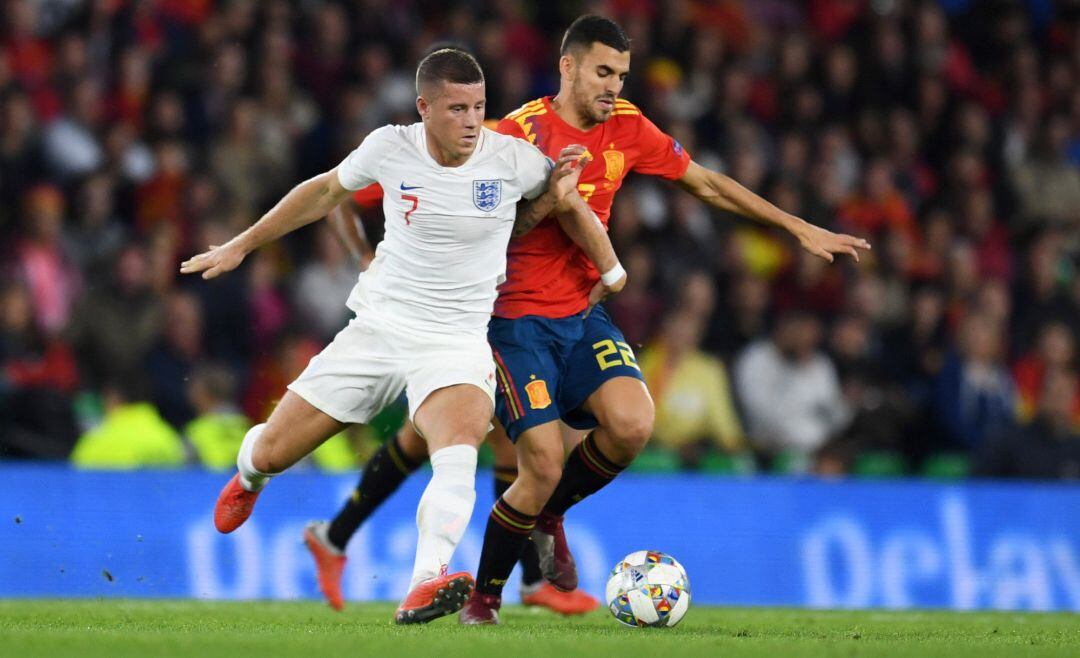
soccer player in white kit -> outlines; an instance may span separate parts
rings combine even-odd
[[[249,517],[259,492],[273,475],[281,473],[349,423],[365,423],[406,390],[411,421],[428,443],[433,474],[416,512],[419,537],[410,590],[394,617],[397,623],[425,622],[459,610],[474,585],[469,573],[446,574],[446,567],[474,509],[477,448],[487,434],[494,407],[495,370],[486,330],[506,264],[506,248],[512,232],[523,230],[558,205],[591,245],[604,272],[617,262],[604,230],[576,193],[576,164],[585,149],[569,147],[554,164],[530,143],[483,128],[485,90],[483,75],[473,56],[452,48],[428,54],[417,69],[417,108],[423,121],[409,126],[386,126],[372,132],[338,167],[298,185],[255,224],[228,242],[182,263],[181,272],[211,278],[235,268],[255,248],[322,217],[354,191],[377,182],[384,188],[385,236],[370,267],[360,277],[346,304],[357,314],[293,383],[266,423],[255,426],[246,435],[237,459],[238,472],[222,491],[215,508],[215,524],[220,532],[232,532]],[[519,213],[519,199],[537,199]]]

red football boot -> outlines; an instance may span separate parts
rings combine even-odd
[[[578,588],[569,592],[562,592],[549,583],[545,582],[532,593],[522,595],[521,600],[523,605],[530,606],[544,607],[563,615],[576,615],[588,613],[596,609],[600,606],[599,600]]]
[[[471,575],[466,572],[461,572],[446,575],[444,566],[444,573],[436,578],[429,579],[418,584],[410,591],[395,613],[394,623],[402,624],[426,623],[438,618],[457,612],[464,606],[475,584]]]
[[[501,606],[501,596],[482,593],[478,591],[474,591],[459,616],[459,622],[464,625],[472,625],[499,624],[499,610]]]
[[[260,492],[249,492],[241,486],[238,472],[233,477],[222,490],[217,500],[214,511],[214,523],[218,531],[222,533],[230,533],[242,525],[250,516]]]
[[[347,557],[339,550],[328,542],[325,535],[326,521],[309,523],[303,532],[304,540],[315,561],[319,588],[327,602],[334,610],[341,611],[345,605],[341,589],[341,580]]]
[[[558,517],[541,512],[531,536],[537,549],[541,570],[544,576],[556,589],[566,592],[575,590],[579,584],[574,557],[568,547],[563,527],[563,517]]]

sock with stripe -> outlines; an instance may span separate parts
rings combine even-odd
[[[613,462],[602,454],[597,446],[592,432],[571,452],[564,467],[562,476],[552,496],[543,510],[544,514],[560,517],[573,505],[604,487],[626,467]]]
[[[523,549],[529,542],[531,532],[535,526],[537,517],[524,514],[514,509],[501,496],[493,507],[486,527],[482,551],[476,579],[478,592],[501,596],[502,590],[515,564],[520,557]]]
[[[400,486],[409,475],[419,467],[420,463],[408,457],[402,450],[400,444],[395,436],[381,446],[367,463],[357,487],[343,507],[331,522],[327,531],[327,537],[330,543],[343,552],[348,542],[367,518]]]
[[[522,576],[521,581],[523,589],[528,590],[534,589],[542,583],[543,578],[539,562],[539,557],[535,546],[530,537],[523,548],[519,561],[522,568]],[[500,498],[517,478],[517,469],[512,467],[501,467],[495,466],[494,471],[495,476],[494,485],[496,498]]]

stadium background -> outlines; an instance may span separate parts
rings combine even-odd
[[[199,535],[222,478],[246,424],[261,420],[307,360],[348,320],[343,303],[359,266],[322,223],[249,257],[240,270],[211,284],[177,277],[179,259],[240,231],[300,179],[334,166],[374,126],[415,121],[411,73],[418,58],[437,41],[464,44],[478,56],[488,78],[489,118],[556,89],[557,38],[576,14],[592,9],[618,19],[633,37],[633,72],[623,93],[705,165],[722,170],[785,209],[827,227],[869,237],[876,248],[863,262],[826,265],[801,253],[785,236],[717,213],[662,182],[631,176],[613,208],[612,237],[630,273],[630,286],[608,305],[637,352],[659,406],[656,437],[631,474],[577,511],[576,548],[589,556],[593,591],[609,562],[649,543],[686,561],[702,602],[754,604],[1080,609],[1080,526],[1076,483],[988,483],[976,478],[1075,479],[1080,476],[1080,396],[1077,348],[1080,306],[1080,2],[858,0],[562,3],[55,1],[5,1],[0,70],[0,531],[0,595],[74,595],[290,597],[315,595],[295,540],[302,519],[332,514],[361,459],[400,422],[400,409],[331,442],[262,505],[247,539]],[[353,564],[400,562],[411,550],[411,518],[420,482],[412,482],[377,517]],[[395,598],[400,587],[390,585],[350,584],[354,597]],[[255,575],[236,569],[242,551],[259,551],[274,537]],[[367,203],[358,209],[373,242],[380,233],[381,211]],[[643,519],[663,529],[632,532],[626,523]]]

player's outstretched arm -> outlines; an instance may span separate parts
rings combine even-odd
[[[202,279],[210,279],[236,268],[248,254],[263,245],[307,224],[322,218],[351,193],[340,184],[336,168],[301,183],[295,187],[256,223],[223,245],[211,245],[208,251],[197,255],[181,264],[180,272],[184,274],[202,272]]]
[[[860,249],[871,249],[870,244],[864,239],[844,234],[834,233],[783,211],[729,177],[702,167],[695,162],[690,162],[685,174],[676,181],[681,187],[703,201],[715,207],[783,228],[795,236],[805,250],[832,263],[836,254],[849,254],[858,262]]]

